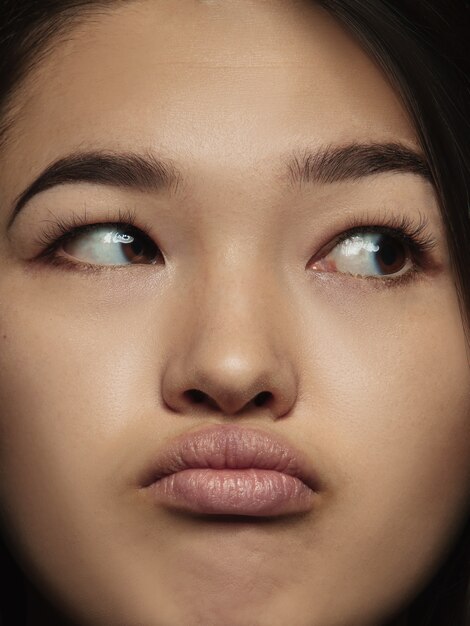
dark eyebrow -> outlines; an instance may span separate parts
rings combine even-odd
[[[361,143],[353,142],[343,146],[337,145],[328,145],[317,150],[306,149],[300,153],[296,151],[286,160],[285,164],[291,185],[300,185],[306,183],[318,183],[322,184],[340,182],[347,180],[356,180],[373,174],[395,172],[410,173],[419,175],[429,182],[435,182],[426,159],[422,153],[399,142],[379,143]]]
[[[7,231],[21,210],[31,198],[41,192],[61,184],[85,182],[150,191],[168,190],[175,193],[182,178],[182,174],[171,159],[158,157],[150,152],[139,154],[130,152],[120,153],[104,151],[76,152],[59,159],[47,167],[15,200],[13,209],[7,224]],[[316,183],[324,184],[359,179],[370,175],[395,171],[420,175],[432,183],[433,179],[430,169],[423,154],[398,142],[384,143],[354,143],[343,145],[328,145],[313,150],[308,148],[291,152],[282,159],[283,171],[283,180],[286,173],[288,182],[293,186],[298,185]]]
[[[48,189],[62,184],[84,182],[149,191],[156,191],[166,189],[175,193],[181,180],[181,173],[170,159],[158,157],[149,152],[143,154],[127,153],[117,153],[105,151],[76,152],[61,158],[50,165],[16,198],[7,226],[7,231],[21,210],[32,197]]]

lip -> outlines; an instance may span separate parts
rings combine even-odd
[[[314,505],[317,493],[321,490],[320,480],[306,455],[279,435],[254,428],[230,424],[226,425],[211,425],[195,432],[185,433],[172,440],[146,469],[141,480],[141,487],[151,494],[156,503],[180,510],[202,513],[265,516],[310,511]]]

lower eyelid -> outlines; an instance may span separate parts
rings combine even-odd
[[[362,289],[369,289],[380,290],[387,289],[404,288],[414,284],[418,284],[428,279],[429,277],[426,272],[417,267],[413,267],[408,271],[395,278],[386,278],[375,276],[357,276],[343,272],[312,272],[311,275],[314,279],[318,279],[322,282],[326,281],[331,286],[339,284],[344,284],[344,288],[351,288],[355,290]]]

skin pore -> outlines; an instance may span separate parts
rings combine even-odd
[[[420,153],[416,134],[397,95],[383,74],[344,28],[314,3],[265,0],[238,1],[146,0],[102,12],[74,27],[25,81],[16,97],[11,137],[0,156],[0,340],[0,499],[5,525],[16,542],[18,554],[47,592],[84,626],[378,626],[413,598],[438,566],[467,517],[470,482],[470,372],[456,290],[437,198],[432,184],[417,172],[385,171],[354,179],[294,181],[285,161],[294,154],[350,144],[399,143]],[[307,454],[325,484],[314,509],[302,517],[241,520],[191,517],[154,504],[137,482],[143,468],[177,435],[226,422],[280,435]],[[55,185],[31,196],[10,224],[15,201],[48,166],[72,153],[125,154],[166,159],[179,170],[175,184],[162,188],[86,181]],[[341,247],[327,248],[356,218],[364,228],[386,217],[418,226],[423,215],[434,247],[421,256],[421,270],[404,283],[378,273],[372,247],[358,265]],[[40,258],[45,234],[57,221],[86,216],[88,224],[103,224],[55,251],[78,265],[55,265]],[[127,261],[120,243],[105,244],[106,224],[131,212],[147,252],[138,264]],[[251,400],[263,390],[270,400],[258,406]],[[161,252],[155,265],[151,261],[152,241]],[[196,389],[207,395],[202,403],[187,391]]]

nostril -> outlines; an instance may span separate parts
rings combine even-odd
[[[266,403],[266,402],[272,394],[269,392],[260,392],[255,398],[253,401],[256,406],[261,406]]]
[[[203,402],[206,396],[206,394],[196,389],[192,389],[185,392],[185,396],[187,396],[190,400],[194,402],[199,403]]]
[[[210,406],[216,406],[213,400],[205,393],[197,389],[191,389],[184,392],[185,397],[191,402],[196,403],[201,403],[206,401]],[[255,406],[263,406],[268,400],[272,395],[270,392],[265,391],[257,394],[252,401]]]

